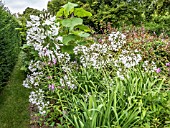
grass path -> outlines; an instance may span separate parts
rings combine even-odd
[[[19,59],[12,73],[9,81],[8,84],[0,94],[0,128],[29,128],[29,107],[28,96],[29,94],[28,89],[27,89],[22,86],[22,82],[24,78],[24,75],[22,71],[20,71],[21,63],[21,55],[20,53]]]

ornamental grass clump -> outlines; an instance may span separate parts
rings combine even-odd
[[[86,28],[84,25],[76,24],[74,20],[80,20],[80,18],[74,18],[69,16],[79,16],[78,10],[85,12],[84,16],[91,15],[78,7],[76,11],[77,4],[68,3],[62,7],[56,16],[63,16],[67,19],[60,19],[46,15],[46,19],[42,14],[40,17],[36,16],[30,16],[31,21],[27,22],[27,44],[23,47],[29,48],[34,55],[28,66],[28,73],[26,78],[23,82],[23,86],[30,89],[31,91],[29,98],[30,103],[37,107],[40,118],[41,125],[60,127],[91,128],[104,127],[120,127],[124,128],[131,127],[144,127],[148,126],[155,127],[169,126],[168,122],[170,113],[168,103],[170,99],[169,91],[163,88],[165,85],[165,79],[159,76],[156,72],[157,66],[155,62],[143,61],[142,51],[131,49],[127,47],[126,36],[119,32],[113,32],[108,35],[108,39],[106,42],[100,43],[89,40],[89,34],[85,32]],[[158,116],[163,114],[167,116]]]
[[[71,93],[72,97],[70,99],[70,109],[67,110],[68,113],[63,116],[76,128],[82,128],[91,127],[95,128],[100,127],[124,127],[122,128],[131,127],[138,127],[155,126],[160,127],[165,126],[169,126],[167,122],[169,119],[168,112],[169,114],[170,110],[164,106],[167,106],[169,101],[169,92],[161,92],[162,87],[164,80],[159,79],[155,79],[155,73],[152,72],[148,73],[141,71],[137,69],[129,70],[123,81],[117,77],[111,77],[112,73],[104,69],[99,71],[90,69],[88,70],[83,68],[83,71],[80,73],[75,72],[75,75],[84,78],[77,87],[82,88],[84,87],[84,91],[81,91],[81,94],[77,95]],[[87,81],[86,74],[91,74],[89,73],[93,72],[92,76],[89,76]],[[164,97],[165,99],[160,101],[159,99]],[[163,112],[166,116],[164,119]],[[85,83],[85,87],[81,84]],[[155,120],[157,120],[157,124],[155,124]],[[168,102],[164,100],[168,100]]]

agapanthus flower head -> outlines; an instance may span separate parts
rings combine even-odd
[[[55,88],[55,86],[56,85],[52,84],[48,86],[49,90],[52,90],[52,92]]]
[[[155,73],[160,73],[161,71],[160,67],[159,69],[158,67],[155,71],[157,72]]]
[[[57,62],[56,58],[53,59],[53,64],[55,65]]]
[[[47,76],[47,79],[52,79],[52,76]]]
[[[170,62],[165,64],[167,65],[165,66],[170,67]]]
[[[30,19],[33,21],[39,21],[41,19],[39,17],[34,15],[30,15]]]
[[[109,35],[108,39],[111,43],[111,49],[115,51],[117,51],[122,48],[122,47],[126,42],[125,38],[126,40],[126,36],[118,31],[119,32],[113,32],[110,34]]]

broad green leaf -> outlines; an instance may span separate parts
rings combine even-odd
[[[68,45],[70,41],[74,41],[79,39],[79,37],[73,34],[68,35],[64,36],[63,37],[63,43],[64,45]]]
[[[79,5],[69,2],[68,3],[61,7],[65,8],[64,9],[65,15],[66,17],[73,12],[74,7],[78,6]]]
[[[73,30],[74,27],[78,25],[81,25],[83,22],[84,21],[80,18],[76,18],[72,17],[74,18],[65,19],[62,21],[62,25],[66,27],[69,27],[71,31],[72,30]]]
[[[74,15],[80,17],[91,17],[93,15],[91,13],[87,11],[82,8],[76,8],[74,12]]]
[[[30,47],[30,45],[24,44],[22,47],[22,49],[26,49]]]
[[[90,34],[82,31],[73,31],[73,34],[78,35],[78,36],[86,38],[90,36]]]
[[[63,53],[66,52],[69,54],[72,54],[73,52],[74,46],[72,45],[65,45],[61,47],[61,49]]]
[[[82,32],[78,35],[81,37],[82,37],[86,38],[90,36],[90,34],[88,33]]]
[[[75,42],[80,45],[85,45],[89,43],[86,41],[78,41],[80,42]]]
[[[87,32],[91,32],[91,29],[89,27],[82,24],[83,25],[78,25],[74,28],[77,28],[83,31]]]
[[[23,65],[20,69],[20,70],[25,71],[28,69],[24,66]]]
[[[62,8],[57,12],[56,17],[60,17],[63,16],[64,12],[64,8]]]

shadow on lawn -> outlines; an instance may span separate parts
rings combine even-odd
[[[13,71],[11,75],[7,85],[1,90],[0,95],[0,127],[3,128],[28,128],[29,126],[29,103],[28,99],[29,95],[29,90],[23,87],[22,84],[23,80],[25,77],[24,73],[20,70],[22,57],[20,53],[19,57],[18,62],[17,62]]]

